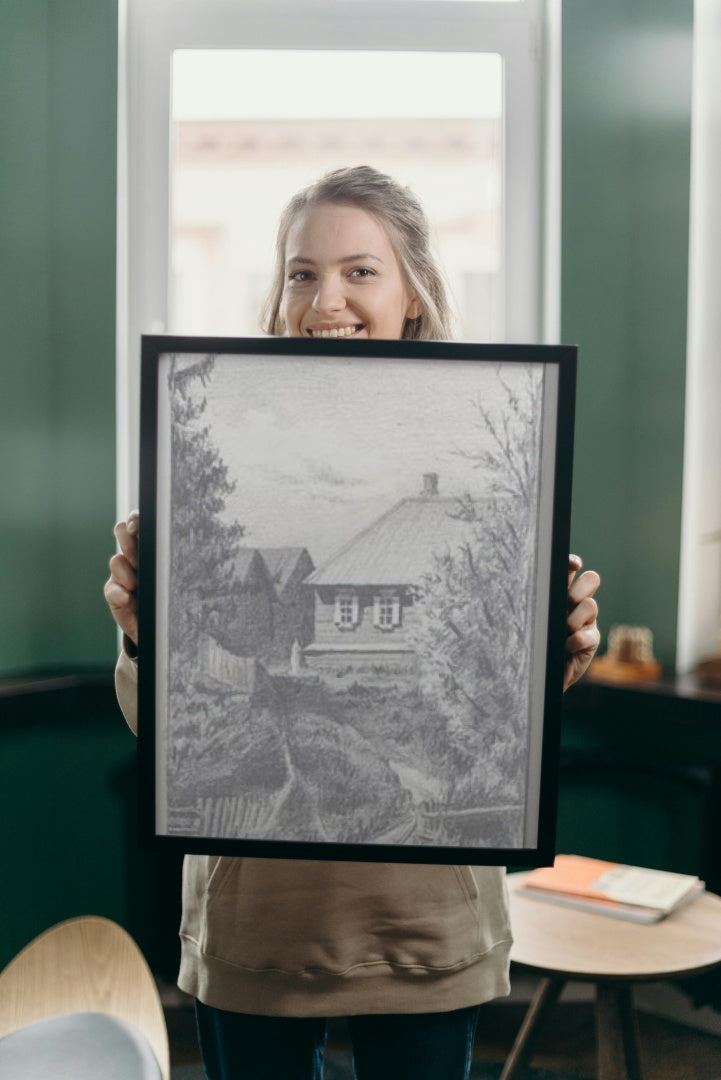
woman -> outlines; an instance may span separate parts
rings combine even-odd
[[[196,998],[200,1046],[209,1079],[288,1080],[320,1077],[328,1016],[348,1016],[358,1080],[461,1080],[468,1075],[479,1004],[507,993],[511,937],[502,868],[320,862],[187,856],[184,864],[180,986]],[[275,278],[266,311],[265,328],[270,334],[308,337],[444,339],[450,337],[449,312],[441,276],[430,254],[427,223],[421,206],[409,191],[371,168],[359,167],[329,174],[291,200],[280,221]],[[112,558],[104,594],[126,642],[116,670],[119,700],[131,727],[135,724],[137,617],[135,602],[138,518],[135,512],[114,528],[122,552]],[[574,555],[569,560],[569,606],[565,689],[583,674],[599,643],[594,595],[600,580],[593,571],[575,577],[582,564]]]

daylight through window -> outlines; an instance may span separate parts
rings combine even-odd
[[[435,249],[447,276],[458,324],[458,337],[490,341],[500,337],[501,307],[503,177],[502,62],[498,55],[343,51],[192,51],[177,51],[173,65],[173,110],[171,228],[170,330],[179,333],[256,335],[259,331],[260,312],[271,280],[275,232],[281,209],[292,194],[327,171],[347,165],[370,164],[409,185],[423,201],[432,226]],[[332,87],[353,87],[353,94],[329,93]],[[252,89],[261,83],[266,88],[261,103]]]

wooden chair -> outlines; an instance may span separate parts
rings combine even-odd
[[[23,949],[0,974],[0,1061],[11,1040],[33,1023],[35,1033],[41,1033],[40,1022],[75,1017],[77,1031],[82,1031],[82,1018],[102,1016],[112,1023],[122,1039],[126,1032],[138,1046],[147,1044],[156,1060],[161,1080],[169,1080],[170,1069],[167,1032],[163,1010],[153,977],[141,952],[127,932],[109,919],[93,916],[84,916],[60,923],[41,934]],[[74,1075],[83,1076],[80,1066]],[[31,1049],[33,1040],[28,1038],[27,1043]],[[149,1073],[135,1072],[140,1077]]]

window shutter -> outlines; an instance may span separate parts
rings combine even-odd
[[[381,597],[376,595],[373,600],[373,623],[375,627],[380,627],[380,607]]]
[[[353,626],[357,625],[359,621],[359,603],[357,594],[352,595],[352,616]]]
[[[392,598],[392,624],[395,628],[400,625],[400,599],[397,595]]]

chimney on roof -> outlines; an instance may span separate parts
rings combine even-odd
[[[423,484],[422,497],[434,497],[438,495],[438,473],[427,473],[423,475]]]

